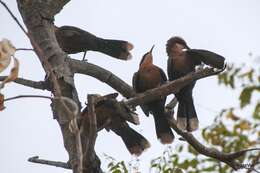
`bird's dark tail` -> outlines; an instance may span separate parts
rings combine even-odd
[[[199,122],[197,116],[195,108],[193,101],[193,99],[191,95],[189,96],[186,95],[185,98],[182,98],[178,100],[179,102],[177,116],[177,126],[179,129],[189,131],[189,132],[194,131],[198,129]]]
[[[174,139],[174,135],[171,129],[166,116],[164,112],[165,111],[159,111],[161,112],[155,111],[153,113],[155,124],[156,131],[157,137],[163,145],[164,144],[168,144],[172,143]]]
[[[127,148],[130,153],[137,156],[141,155],[144,150],[150,147],[150,144],[148,140],[144,137],[129,126],[126,123],[124,126],[120,126],[120,128],[112,128],[112,129],[115,133],[121,137]]]
[[[132,58],[132,56],[130,52],[129,51],[133,49],[133,45],[130,43],[126,41],[118,40],[100,39],[98,47],[98,50],[96,50],[113,57],[119,59],[124,60],[128,60]]]

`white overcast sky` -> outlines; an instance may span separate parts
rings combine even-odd
[[[89,62],[94,63],[111,71],[130,84],[133,73],[137,70],[141,56],[155,44],[154,55],[154,63],[166,70],[167,57],[165,50],[165,44],[168,38],[175,35],[182,36],[188,43],[190,47],[210,50],[225,56],[229,62],[251,62],[248,52],[253,52],[253,56],[260,55],[260,19],[260,0],[220,0],[216,1],[200,0],[184,0],[180,1],[172,0],[130,0],[126,1],[118,0],[73,0],[67,4],[55,20],[57,26],[68,25],[77,26],[101,37],[115,39],[122,39],[132,42],[135,47],[132,52],[133,60],[125,62],[116,60],[100,53],[93,52],[86,54]],[[32,156],[38,155],[44,159],[67,161],[68,157],[63,145],[61,134],[57,122],[53,120],[48,100],[36,99],[21,99],[6,103],[6,109],[0,113],[1,122],[0,129],[0,165],[2,173],[24,173],[33,172],[44,173],[49,172],[66,173],[71,171],[58,168],[29,163],[27,159]],[[200,121],[200,129],[212,123],[214,116],[223,108],[237,104],[237,93],[217,85],[215,76],[198,81],[194,91],[195,104]],[[152,145],[140,158],[142,172],[148,172],[149,163],[151,159],[161,154],[166,147],[157,142],[152,117],[146,118],[138,108],[142,125],[133,127],[148,138]],[[128,162],[132,159],[118,136],[104,131],[99,133],[96,146],[96,150],[101,159],[105,157],[101,154],[105,153],[118,159]],[[0,39],[8,37],[16,47],[31,47],[28,40],[1,5],[0,10]],[[35,80],[43,80],[45,74],[36,56],[30,52],[19,52],[15,55],[19,58],[21,65],[19,77]],[[87,93],[99,93],[104,94],[114,92],[110,87],[90,77],[77,75],[75,81],[82,104],[84,104]],[[1,91],[7,97],[15,96],[21,94],[33,94],[50,95],[49,92],[36,90],[15,84],[9,84]],[[17,9],[16,0],[4,0],[21,22],[22,21]],[[81,60],[82,53],[70,57]],[[9,74],[7,69],[2,75]],[[175,143],[180,144],[176,138]]]

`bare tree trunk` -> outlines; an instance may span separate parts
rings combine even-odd
[[[67,56],[60,48],[57,42],[53,28],[53,21],[54,17],[63,7],[69,0],[58,0],[60,1],[53,0],[47,1],[35,0],[31,1],[23,0],[17,0],[19,10],[22,16],[24,22],[28,30],[28,35],[33,46],[40,60],[49,80],[51,91],[54,96],[58,97],[62,96],[67,97],[71,99],[77,103],[80,109],[80,104],[77,92],[74,85],[73,73],[71,71],[69,64],[66,60]],[[56,118],[60,126],[62,133],[65,147],[69,155],[69,162],[72,167],[73,172],[77,173],[77,162],[75,136],[69,129],[70,117],[64,107],[59,100],[55,100],[57,101],[53,101],[51,105],[54,117]],[[100,161],[93,150],[93,153],[89,153],[88,157],[83,159],[84,163],[83,167],[84,173],[95,173],[102,172],[100,168]],[[86,148],[84,146],[86,139],[82,134],[82,148]]]

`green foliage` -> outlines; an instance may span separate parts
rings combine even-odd
[[[250,104],[251,99],[252,95],[252,94],[254,91],[258,91],[259,92],[260,90],[260,86],[250,86],[243,88],[243,89],[241,93],[239,98],[240,102],[240,107],[242,108],[249,104]]]
[[[107,161],[109,162],[107,166],[108,167],[108,171],[111,173],[128,173],[128,168],[126,166],[125,162],[123,161],[118,162],[117,160],[112,157],[107,155],[105,155]]]
[[[225,71],[222,73],[218,75],[218,78],[219,84],[223,84],[232,88],[235,88],[235,76],[241,71],[241,67],[235,67],[233,63],[232,65],[227,66]]]
[[[150,170],[151,172],[166,173],[183,173],[183,172],[179,164],[179,158],[177,154],[172,152],[174,151],[171,146],[168,146],[165,151],[164,151],[162,156],[156,158],[151,161],[151,165]],[[185,163],[184,163],[183,162],[182,168],[183,168],[189,165]],[[176,150],[181,151],[182,151],[183,147],[181,146]]]
[[[253,114],[253,118],[259,120],[260,120],[260,104],[259,101],[255,107],[254,113]]]

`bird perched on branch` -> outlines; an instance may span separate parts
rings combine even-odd
[[[133,87],[136,92],[137,93],[141,93],[146,91],[147,90],[158,87],[163,84],[167,81],[167,78],[165,74],[162,69],[154,65],[153,62],[152,49],[153,51],[154,46],[153,46],[150,51],[145,54],[142,59],[139,66],[139,70],[134,74],[133,79]],[[147,117],[148,116],[150,112],[152,114],[154,118],[157,137],[160,141],[163,144],[167,144],[172,143],[174,139],[174,135],[167,120],[167,117],[165,113],[164,107],[166,99],[166,97],[163,97],[140,106]]]
[[[216,53],[205,50],[199,49],[190,49],[185,40],[180,37],[171,37],[167,42],[166,47],[166,51],[168,56],[168,60],[167,69],[169,80],[174,80],[184,76],[189,73],[195,71],[195,67],[201,64],[202,62],[215,68],[220,68],[218,69],[224,68],[225,62],[224,64],[225,58],[220,55],[216,54]],[[177,127],[183,130],[190,131],[194,131],[198,128],[199,122],[197,116],[196,110],[193,101],[192,92],[196,82],[194,81],[184,87],[177,93],[175,95],[179,103],[178,107],[177,116]]]
[[[96,36],[88,32],[76,27],[72,26],[63,26],[59,27],[55,26],[55,32],[56,38],[62,50],[67,53],[70,54],[89,51],[97,51],[121,60],[128,60],[132,58],[132,56],[130,52],[129,51],[133,49],[133,45],[127,41],[119,40],[104,39]]]
[[[118,109],[115,98],[117,97],[117,94],[112,94],[107,96],[111,98],[107,100],[102,100],[97,103],[95,107],[97,126],[98,131],[103,129],[104,127],[107,131],[111,130],[116,134],[121,137],[125,145],[130,153],[137,156],[141,155],[144,150],[150,147],[150,144],[148,140],[129,126],[125,119],[123,119],[121,114],[130,114],[129,110],[125,109]],[[87,106],[82,112],[82,117],[87,116],[88,116],[88,111]]]

